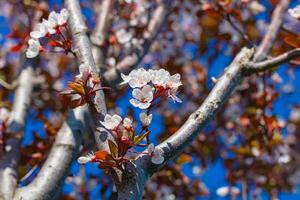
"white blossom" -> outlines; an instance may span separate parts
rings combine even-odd
[[[153,101],[153,88],[149,85],[147,85],[142,88],[143,89],[136,88],[132,91],[133,99],[130,99],[130,102],[132,105],[141,109],[147,109],[151,104],[152,99]]]
[[[143,126],[149,126],[150,122],[151,124],[152,118],[152,114],[147,115],[147,114],[143,112],[141,113],[140,113],[139,117],[141,121]]]
[[[290,155],[286,154],[279,156],[278,161],[278,163],[283,164],[289,163],[291,160],[291,159]]]
[[[149,72],[151,76],[151,80],[154,85],[157,86],[161,87],[166,88],[167,84],[170,79],[170,73],[167,71],[163,69],[158,70],[154,70],[150,69]]]
[[[177,92],[178,88],[182,85],[181,78],[180,74],[175,74],[171,76],[169,72],[164,69],[156,70],[149,69],[148,71],[142,68],[141,67],[140,69],[134,70],[127,75],[121,74],[123,81],[121,84],[125,84],[127,83],[133,88],[141,88],[143,89],[134,89],[133,93],[132,93],[135,98],[130,100],[133,105],[142,109],[148,108],[150,105],[150,103],[153,99],[153,92],[156,88],[159,92],[159,94],[165,94],[176,102],[182,102],[177,96]],[[149,99],[144,99],[145,93],[147,97],[152,97]],[[150,85],[154,86],[150,91]],[[146,91],[147,88],[147,93],[141,92],[142,91]],[[145,90],[143,87],[145,86]],[[148,86],[145,85],[149,84]]]
[[[62,26],[66,24],[69,17],[69,11],[67,9],[63,8],[60,12],[60,13],[57,19],[57,24],[60,26]]]
[[[89,162],[91,162],[91,158],[87,156],[81,156],[83,157],[79,157],[77,160],[78,163],[81,164],[85,164]]]
[[[131,119],[127,117],[126,118],[125,117],[123,121],[123,125],[125,128],[129,128],[133,127],[133,123]]]
[[[265,6],[257,1],[251,1],[249,7],[250,10],[255,14],[262,13],[260,12],[265,12],[266,9]]]
[[[168,96],[173,99],[173,101],[177,102],[182,103],[182,100],[181,99],[177,97],[177,93],[178,87],[182,85],[182,84],[180,80],[180,74],[176,73],[178,74],[175,74],[170,77],[168,82],[167,83],[167,88],[169,88],[168,92]]]
[[[116,114],[112,116],[108,114],[107,114],[104,119],[105,120],[100,123],[107,129],[112,130],[118,127],[120,123],[122,120],[122,118],[118,115],[116,115]]]
[[[29,58],[33,58],[37,56],[41,50],[42,47],[41,46],[39,41],[38,40],[30,39],[28,42],[29,46],[26,52],[26,57]]]
[[[151,76],[151,80],[155,87],[162,88],[166,90],[169,97],[173,99],[175,101],[181,103],[182,101],[176,96],[177,94],[178,87],[182,85],[180,78],[181,78],[179,73],[178,75],[178,73],[171,76],[169,72],[163,69],[157,70],[151,70],[150,68],[149,72]]]
[[[116,34],[117,39],[120,44],[124,44],[127,43],[132,39],[133,35],[129,32],[128,33],[125,29],[121,29],[117,31]]]
[[[150,155],[152,163],[156,164],[160,164],[164,162],[163,151],[161,148],[156,147],[155,148],[153,144],[150,144],[147,149],[147,150]]]
[[[36,30],[32,31],[30,34],[31,37],[35,39],[38,39],[44,37],[49,33],[49,34],[53,34],[57,33],[57,31],[56,29],[60,26],[62,26],[66,24],[69,16],[69,14],[68,10],[64,8],[64,9],[61,10],[60,13],[55,13],[57,12],[53,11],[49,14],[48,19],[44,19],[41,21],[43,22],[38,24]]]
[[[4,122],[4,121],[8,120],[9,116],[10,116],[10,112],[7,108],[3,107],[0,107],[0,122]]]
[[[295,8],[289,9],[288,10],[289,14],[294,18],[296,19],[300,19],[300,5],[296,6]]]
[[[43,18],[42,22],[47,28],[48,33],[51,34],[55,34],[56,32],[56,26],[57,26],[56,22],[54,14],[55,15],[54,13],[51,18],[49,17],[48,20],[44,19]],[[49,16],[52,14],[50,12],[50,15]]]
[[[235,187],[224,186],[219,188],[218,188],[216,192],[218,196],[223,197],[224,197],[230,194],[232,195],[236,195],[235,196],[239,194],[240,192],[239,188]]]
[[[85,164],[89,162],[92,162],[92,160],[94,156],[94,154],[92,153],[90,153],[84,156],[82,156],[77,159],[77,162],[80,164]]]
[[[39,23],[38,25],[37,23],[37,30],[31,32],[30,35],[32,38],[37,39],[41,38],[46,36],[48,32],[47,26],[43,23]]]
[[[169,78],[168,84],[167,82],[168,87],[173,88],[177,88],[182,85],[181,78],[180,74],[177,73],[173,75]]]
[[[124,81],[120,84],[124,84],[128,83],[132,88],[142,87],[144,86],[151,81],[151,77],[149,73],[149,72],[142,68],[141,68],[134,70],[129,73],[129,75],[124,75],[122,72],[121,76],[123,80]]]

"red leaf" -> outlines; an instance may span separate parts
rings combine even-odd
[[[291,46],[296,48],[300,47],[300,40],[297,36],[291,35],[284,37],[284,42]]]
[[[108,156],[108,152],[106,151],[97,151],[96,153],[95,151],[95,156],[97,159],[105,161],[106,160]]]
[[[49,46],[54,47],[62,47],[63,49],[63,44],[61,44],[61,43],[54,40],[50,40],[48,43]]]
[[[13,52],[18,52],[22,49],[24,45],[21,43],[19,43],[14,46],[10,48],[10,51]]]
[[[110,167],[115,167],[116,165],[116,163],[111,161],[107,162],[103,162],[99,163],[98,167],[102,169],[104,169]]]

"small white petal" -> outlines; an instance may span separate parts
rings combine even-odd
[[[121,78],[123,79],[123,83],[122,81],[121,85],[126,84],[131,80],[131,77],[128,76],[122,73],[121,74]]]
[[[39,32],[41,31],[33,31],[31,32],[30,33],[30,37],[35,38],[33,39],[38,39],[42,37],[43,37],[41,33]]]
[[[126,127],[132,127],[133,126],[132,121],[130,118],[126,117],[123,121],[123,125]]]
[[[297,7],[290,9],[288,9],[289,14],[294,18],[296,19],[300,19],[300,5],[297,6]]]
[[[151,77],[149,73],[149,72],[142,68],[141,68],[134,70],[130,72],[128,76],[120,74],[122,75],[121,76],[124,81],[122,84],[127,83],[128,83],[130,87],[135,88],[140,88],[144,86],[151,81]]]
[[[142,98],[142,91],[140,89],[136,88],[137,89],[133,89],[132,94],[133,97],[139,100],[143,99]]]
[[[151,159],[152,163],[159,165],[160,164],[164,162],[164,157],[160,156],[156,156],[158,157],[152,157]]]
[[[141,109],[145,109],[150,108],[148,107],[152,104],[149,102],[143,103],[135,99],[130,99],[130,103],[135,107],[137,107]]]
[[[142,112],[143,113],[140,113],[139,117],[144,127],[145,126],[149,126],[150,122],[151,124],[152,118],[152,114],[148,115],[146,113]]]
[[[144,101],[148,101],[149,102],[153,100],[153,92],[152,88],[153,89],[150,85],[147,85],[143,87],[141,93],[142,91],[142,98],[144,98]]]
[[[150,154],[154,151],[155,147],[154,144],[150,143],[152,144],[149,144],[147,148],[147,152]]]
[[[153,154],[151,160],[154,164],[159,164],[163,163],[164,159],[163,154],[164,154],[163,150],[159,148],[155,148],[152,154]]]
[[[229,195],[229,193],[232,195],[238,195],[240,192],[239,188],[235,187],[232,187],[224,186],[219,188],[218,188],[216,192],[218,196],[222,197],[226,197],[225,196]]]
[[[83,157],[79,157],[77,160],[78,163],[81,164],[85,164],[91,161],[91,158],[87,156],[81,156]]]
[[[27,50],[26,53],[26,57],[28,58],[32,58],[36,57],[39,53],[34,51]]]
[[[99,122],[107,129],[111,130],[117,127],[118,125],[119,127],[119,125],[122,120],[122,119],[119,115],[115,115],[111,116],[112,115],[107,114],[104,119],[104,121]]]
[[[69,16],[69,13],[67,9],[63,8],[60,12],[59,16],[57,22],[58,20],[58,25],[62,26],[62,25],[66,24]]]

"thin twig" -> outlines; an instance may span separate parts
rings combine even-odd
[[[9,90],[13,90],[17,87],[18,83],[17,81],[13,81],[11,84],[6,82],[7,81],[5,81],[1,79],[0,80],[0,85],[6,89]]]
[[[97,66],[99,71],[100,71],[104,64],[105,56],[107,50],[109,46],[109,44],[107,41],[108,35],[113,17],[111,16],[115,0],[103,0],[100,5],[100,10],[97,18],[95,31],[92,33],[91,37],[91,41],[93,45],[93,49],[92,51],[95,59],[96,65]]]
[[[145,40],[142,50],[134,50],[133,53],[125,57],[114,67],[106,71],[103,75],[104,79],[113,86],[118,84],[120,80],[120,73],[127,73],[131,70],[139,65],[142,61],[144,57],[148,52],[153,42],[156,38],[159,33],[162,29],[164,23],[171,12],[171,2],[173,1],[167,0],[162,0],[159,5],[154,12],[154,13],[149,24],[145,33],[144,32]]]
[[[290,0],[281,0],[276,6],[271,18],[271,22],[264,37],[257,50],[254,56],[254,57],[253,61],[257,62],[263,60],[267,56],[271,49],[274,44],[275,39],[280,28],[283,22],[286,11],[290,2]]]
[[[232,27],[233,28],[240,34],[243,39],[248,45],[249,47],[253,47],[253,43],[250,40],[247,34],[245,32],[244,34],[242,30],[240,30],[240,29],[231,19],[231,18],[230,14],[226,13],[224,17],[225,17],[228,22]]]

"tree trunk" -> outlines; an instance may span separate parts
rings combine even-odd
[[[122,175],[121,182],[117,183],[116,184],[117,191],[118,195],[118,200],[141,200],[146,182],[149,178],[150,176],[147,170],[143,170],[146,168],[140,166],[140,165],[133,163],[129,163],[126,165],[126,169],[125,171]],[[138,166],[140,167],[136,167],[136,166]]]

